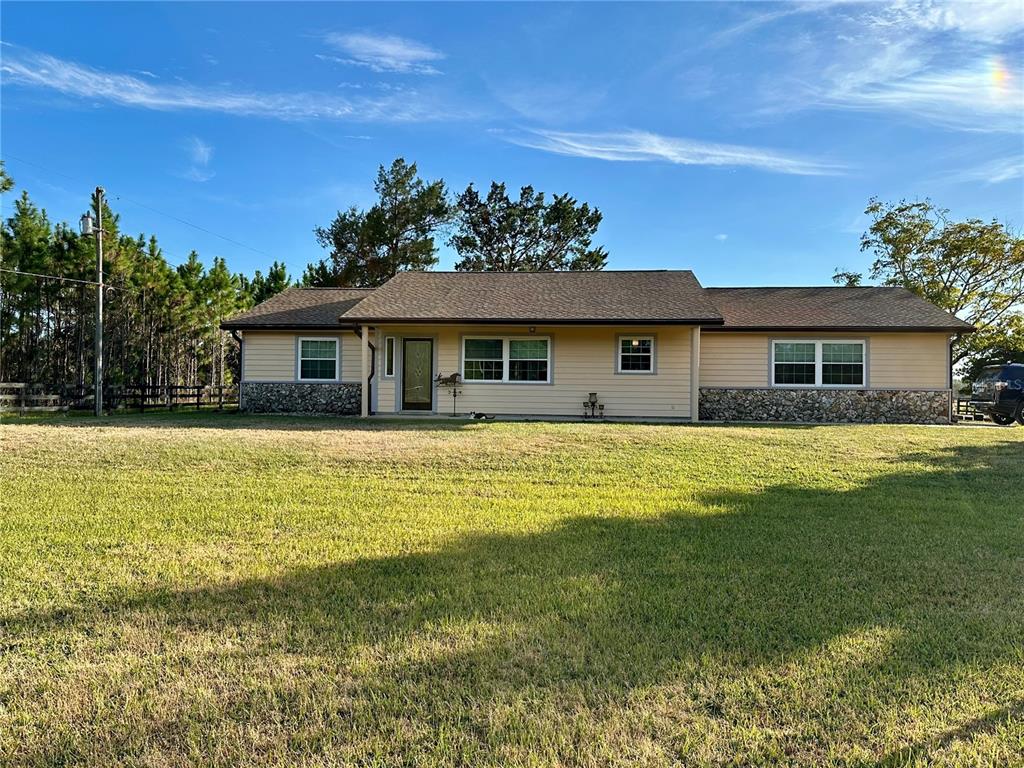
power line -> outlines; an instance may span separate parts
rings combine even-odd
[[[98,281],[84,280],[54,275],[50,275],[4,268],[0,268],[0,272],[4,272],[26,276],[30,276],[39,278],[57,280],[90,285],[99,285]],[[108,284],[104,284],[104,286],[113,290],[118,290]]]
[[[95,286],[100,285],[99,281],[79,279],[56,275],[50,275],[6,268],[0,268],[0,272],[5,272],[25,276],[29,276],[41,279],[47,279]],[[128,294],[139,295],[144,293],[148,288],[134,286],[130,287],[124,284],[120,285],[114,285],[105,281],[102,285],[105,290],[119,292],[123,294]]]
[[[216,232],[170,213],[165,212],[146,204],[123,195],[114,194],[114,198],[119,201],[124,201],[163,216],[230,243],[271,259],[275,258],[272,254]],[[7,153],[5,157],[49,173],[54,174],[75,182],[84,184],[89,183],[84,180],[53,169],[48,168],[42,165]]]

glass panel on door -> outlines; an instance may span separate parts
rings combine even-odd
[[[432,339],[404,339],[403,344],[403,410],[432,410],[432,382],[433,378],[432,367]]]

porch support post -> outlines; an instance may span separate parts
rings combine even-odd
[[[363,325],[361,328],[360,341],[361,363],[361,416],[365,418],[369,416],[370,389],[369,378],[370,368],[369,345],[369,338],[370,330],[369,326]]]
[[[691,336],[690,383],[690,413],[692,422],[699,422],[699,416],[700,361],[700,352],[701,330],[700,326],[694,326],[691,331]]]

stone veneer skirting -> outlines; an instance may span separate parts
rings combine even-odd
[[[720,421],[839,422],[949,424],[950,393],[944,390],[850,390],[765,388],[757,389],[700,388],[699,415],[701,420]]]
[[[361,386],[356,383],[301,383],[241,382],[241,406],[243,411],[258,413],[316,413],[346,415],[359,415],[361,407]]]

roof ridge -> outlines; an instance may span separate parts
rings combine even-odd
[[[774,285],[776,286],[705,286],[706,290],[714,291],[725,290],[840,290],[859,290],[874,289],[909,290],[903,286],[885,286],[869,285],[847,286],[830,285],[788,286]]]
[[[570,274],[578,275],[589,274],[630,273],[692,273],[693,269],[605,269],[601,270],[464,270],[403,270],[394,276],[413,274],[432,275],[537,275]]]

